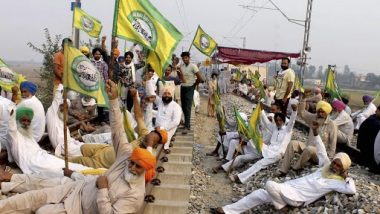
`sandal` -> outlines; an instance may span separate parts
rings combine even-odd
[[[161,158],[160,161],[163,162],[168,162],[168,157],[165,156]]]
[[[159,186],[161,183],[160,179],[155,178],[155,179],[152,180],[151,183],[152,184],[155,186]]]
[[[160,166],[156,168],[156,171],[159,173],[161,173],[165,171],[164,167]]]
[[[210,213],[213,214],[224,214],[224,212],[221,212],[217,209],[219,208],[210,208]]]
[[[218,154],[214,152],[210,152],[212,153],[206,153],[206,156],[218,156]]]
[[[155,201],[155,197],[152,195],[146,195],[144,199],[145,202],[149,203],[153,203]]]

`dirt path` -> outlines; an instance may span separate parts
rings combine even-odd
[[[210,207],[216,207],[230,202],[233,195],[232,186],[230,180],[226,177],[226,173],[221,173],[215,174],[211,173],[211,168],[216,166],[222,162],[217,162],[215,157],[206,156],[206,153],[211,151],[215,148],[216,142],[217,121],[216,118],[207,117],[207,97],[201,96],[201,107],[199,112],[196,116],[195,137],[196,143],[193,163],[196,167],[193,173],[193,186],[196,194],[193,195],[193,199],[196,200],[190,213],[208,213]]]

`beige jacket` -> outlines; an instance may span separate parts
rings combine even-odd
[[[312,125],[313,121],[318,121],[320,125],[319,130],[319,135],[325,145],[328,156],[331,160],[335,154],[337,139],[337,127],[334,121],[332,120],[331,120],[329,116],[325,120],[318,118],[317,119],[317,114],[315,114],[305,111],[305,103],[301,102],[299,106],[299,114],[300,116],[308,125],[310,128]],[[312,142],[314,138],[312,131],[310,129],[307,144],[309,145],[313,145]]]

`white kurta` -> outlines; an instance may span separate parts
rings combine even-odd
[[[153,103],[149,102],[147,102],[146,105],[144,121],[149,131],[150,131],[154,130],[152,121],[153,117]],[[155,92],[156,88],[155,84],[155,80],[153,78],[147,81],[146,80],[146,85],[145,87],[147,96],[156,96],[156,100],[157,98],[157,96]]]
[[[179,124],[180,124],[182,114],[182,110],[180,106],[175,102],[173,101],[168,104],[165,105],[162,101],[162,99],[156,99],[156,104],[158,107],[156,118],[156,127],[160,127],[164,129],[168,132],[168,141],[164,146],[165,149],[169,149],[169,145],[172,137],[175,133]]]
[[[322,167],[315,172],[307,176],[285,182],[280,184],[269,180],[266,184],[266,190],[262,189],[256,190],[250,194],[235,203],[223,207],[224,212],[227,214],[235,214],[242,213],[258,205],[266,203],[271,203],[278,209],[280,209],[287,205],[296,206],[307,205],[317,200],[321,197],[333,191],[335,191],[346,194],[356,194],[356,188],[352,178],[347,178],[344,180],[329,179],[322,176]],[[315,146],[317,147],[317,153],[320,166],[330,164],[324,145],[320,137],[314,137]]]
[[[195,112],[199,112],[200,108],[200,96],[198,91],[196,90],[194,90],[193,101],[195,109]]]
[[[8,132],[8,128],[9,116],[8,109],[11,104],[12,106],[12,102],[8,99],[4,97],[0,96],[0,145],[1,143],[0,152],[2,148],[5,148],[7,150],[8,154],[8,159],[11,163],[13,160],[11,155],[10,148],[11,148],[9,142],[7,138]]]
[[[34,116],[31,122],[31,126],[33,131],[33,136],[36,142],[40,142],[39,141],[42,137],[45,131],[45,124],[46,126],[45,119],[45,114],[43,106],[39,99],[35,96],[31,96],[33,97],[27,99],[23,99],[17,106],[18,107],[24,106],[32,109],[34,113]]]
[[[63,176],[62,168],[65,168],[64,160],[57,157],[53,155],[48,154],[45,150],[41,149],[38,144],[33,137],[29,137],[25,136],[18,131],[15,117],[16,115],[14,107],[9,109],[9,115],[13,109],[14,111],[10,117],[9,124],[9,138],[12,146],[11,150],[16,163],[25,174],[40,174],[47,177],[54,177]],[[71,170],[80,171],[89,168],[79,164],[70,163],[69,165]]]
[[[354,125],[352,119],[349,114],[346,111],[342,110],[333,121],[335,122],[338,128],[339,132],[343,133],[344,134],[347,141],[347,142],[351,142],[351,140],[353,136],[354,129]],[[339,133],[338,135],[338,139],[340,137]]]
[[[261,113],[261,120],[263,124],[272,134],[269,146],[265,144],[263,145],[262,152],[263,159],[262,159],[257,162],[244,172],[238,174],[239,180],[243,183],[247,182],[250,177],[255,174],[262,169],[280,160],[284,153],[291,139],[292,133],[293,128],[297,114],[297,112],[292,112],[289,122],[283,126],[279,129],[276,125],[270,122],[266,116],[264,110]]]
[[[242,146],[242,154],[236,156],[235,160],[233,160],[233,153],[234,153],[239,142],[238,140],[235,141],[233,140],[230,141],[229,149],[227,155],[231,153],[229,152],[232,151],[232,155],[229,159],[225,158],[230,161],[222,165],[222,167],[227,173],[231,167],[234,168],[241,166],[245,163],[258,158],[262,157],[260,153],[258,153],[256,148],[253,144],[251,140],[245,145]]]
[[[63,101],[62,94],[63,90],[63,86],[60,84],[57,88],[52,104],[48,109],[46,115],[47,130],[52,147],[55,149],[55,155],[60,156],[64,155],[64,125],[62,120],[58,116],[59,106]],[[70,135],[69,129],[67,127],[68,156],[70,157],[79,156],[83,156],[79,147],[84,144],[72,138]]]
[[[354,118],[356,117],[356,122],[354,123],[354,127],[355,129],[359,129],[361,125],[364,121],[365,120],[371,115],[375,114],[376,110],[377,109],[375,105],[371,102],[368,106],[352,114],[353,119]]]

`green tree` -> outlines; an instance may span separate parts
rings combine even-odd
[[[38,72],[41,81],[38,84],[39,88],[38,97],[41,101],[46,109],[51,105],[54,92],[53,91],[54,70],[54,65],[53,60],[54,54],[60,50],[60,41],[62,37],[61,35],[52,36],[47,28],[44,29],[45,37],[46,41],[39,47],[38,47],[30,42],[26,44],[35,51],[43,55],[43,62],[42,66]]]

